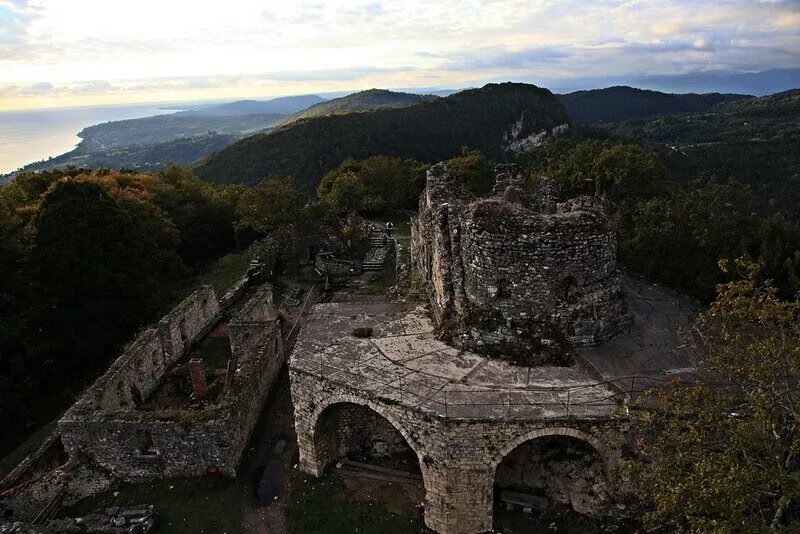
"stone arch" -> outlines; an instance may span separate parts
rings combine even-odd
[[[589,444],[600,456],[602,460],[606,476],[610,476],[615,466],[615,461],[613,456],[609,450],[599,439],[592,435],[583,431],[569,427],[544,427],[520,435],[506,443],[495,456],[492,460],[491,465],[492,474],[494,473],[499,465],[507,455],[519,446],[526,442],[540,438],[554,436],[562,436],[574,438]]]
[[[308,423],[309,440],[312,448],[311,452],[315,463],[318,463],[318,455],[316,449],[317,437],[316,433],[319,425],[320,419],[323,414],[327,409],[339,404],[354,404],[366,407],[370,409],[387,421],[392,427],[400,433],[416,456],[424,477],[423,460],[423,456],[422,448],[416,441],[391,413],[378,404],[369,400],[351,395],[335,395],[330,397],[323,403],[315,407]],[[317,466],[318,471],[320,474],[324,466]]]
[[[524,433],[506,443],[491,461],[492,484],[489,490],[490,502],[497,502],[495,493],[498,488],[503,489],[503,484],[512,484],[510,492],[519,491],[524,494],[533,493],[532,498],[546,495],[546,502],[552,503],[567,504],[578,514],[596,515],[605,508],[612,493],[607,485],[611,482],[615,457],[601,440],[587,432],[568,427],[544,427]],[[569,451],[570,441],[580,443],[585,452],[592,450],[594,454],[558,460],[556,464],[547,464],[546,456],[528,456],[533,453],[542,453],[543,449],[522,448],[528,445],[536,447],[534,441],[548,438],[560,438],[558,447],[565,447],[562,452]],[[568,471],[557,467],[561,461],[571,465]],[[494,506],[489,513],[493,523],[496,510]],[[506,458],[513,463],[502,470]],[[577,468],[578,476],[573,479],[573,471]],[[596,472],[589,465],[600,467]],[[546,473],[556,467],[555,473]],[[530,479],[526,479],[524,473],[529,473]],[[601,482],[600,490],[594,485]],[[526,464],[526,458],[534,458]],[[509,479],[509,473],[514,473],[513,477]],[[536,481],[530,487],[530,480]],[[556,480],[562,481],[551,486]],[[548,446],[554,446],[552,440]]]

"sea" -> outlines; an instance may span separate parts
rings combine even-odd
[[[0,111],[0,175],[13,171],[27,164],[63,154],[73,149],[81,141],[77,135],[84,127],[111,121],[138,118],[170,113],[187,108],[174,104],[149,104],[99,106],[15,111]]]

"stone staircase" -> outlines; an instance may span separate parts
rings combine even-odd
[[[386,236],[383,230],[377,229],[372,231],[369,238],[370,248],[366,254],[362,264],[363,271],[368,272],[372,272],[381,271],[391,250],[393,239]]]

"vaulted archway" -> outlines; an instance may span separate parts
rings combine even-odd
[[[609,502],[608,476],[612,468],[610,456],[601,442],[590,435],[575,429],[567,428],[544,428],[522,435],[507,444],[494,459],[494,523],[496,527],[502,526],[499,521],[515,511],[546,510],[557,509],[570,510],[582,516],[594,516],[602,514]]]

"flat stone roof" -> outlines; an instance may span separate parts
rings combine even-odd
[[[643,389],[662,382],[668,370],[691,367],[691,353],[684,339],[691,318],[699,308],[686,299],[652,285],[626,278],[625,289],[635,321],[630,329],[603,345],[578,350],[578,364],[572,367],[522,367],[451,347],[435,338],[433,326],[423,306],[404,303],[347,302],[318,304],[309,314],[290,359],[290,369],[321,377],[335,384],[356,389],[366,397],[397,403],[432,415],[451,419],[482,420],[518,419],[538,421],[570,417],[580,420],[596,420],[611,417],[630,388],[630,376],[640,376],[638,388]],[[367,338],[354,337],[353,329],[358,327],[372,327],[372,335]]]

